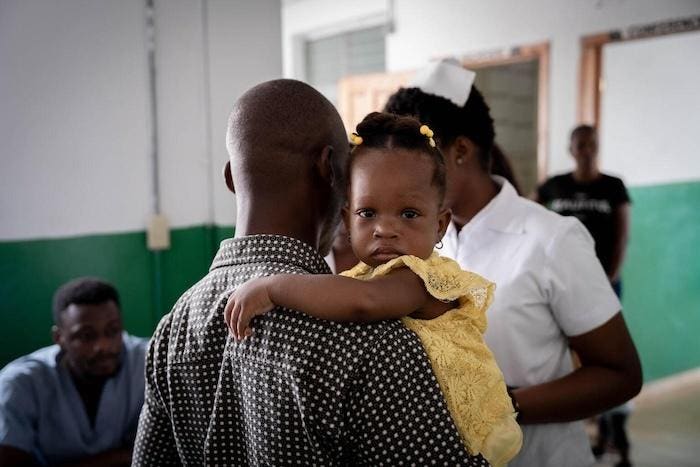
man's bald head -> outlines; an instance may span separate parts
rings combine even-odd
[[[249,90],[237,101],[229,118],[227,133],[227,146],[230,156],[236,191],[264,189],[267,193],[306,176],[326,146],[330,146],[336,156],[347,151],[348,143],[342,122],[336,110],[330,102],[311,86],[296,80],[280,79],[262,83]]]
[[[295,222],[287,214],[290,210],[307,211],[306,225],[313,224],[317,237],[313,240],[323,252],[329,245],[339,218],[345,194],[346,170],[349,153],[349,145],[341,119],[333,105],[311,86],[296,80],[281,79],[266,82],[251,88],[237,101],[229,118],[227,133],[227,148],[230,155],[230,171],[226,171],[228,187],[235,189],[239,206],[238,220],[251,227],[245,231],[252,233],[285,232],[287,225]],[[275,226],[264,220],[264,216],[279,220]]]

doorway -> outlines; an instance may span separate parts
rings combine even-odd
[[[531,194],[539,182],[544,180],[546,173],[549,47],[547,43],[543,43],[500,51],[460,57],[460,61],[464,66],[477,72],[475,85],[483,93],[495,122],[496,142],[509,160],[523,195]],[[340,81],[338,92],[338,107],[348,132],[353,131],[357,123],[369,112],[381,110],[389,96],[410,81],[414,71],[393,73],[381,73],[346,77]]]

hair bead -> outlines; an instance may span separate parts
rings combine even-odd
[[[358,146],[362,144],[363,140],[363,138],[356,133],[351,133],[350,136],[350,141],[353,145]]]

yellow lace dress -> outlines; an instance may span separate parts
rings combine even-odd
[[[458,301],[459,306],[434,319],[423,320],[406,317],[402,319],[405,325],[419,336],[429,358],[451,414],[463,441],[471,454],[481,453],[493,466],[503,466],[518,453],[522,444],[522,433],[516,420],[514,410],[507,392],[503,376],[483,338],[487,324],[486,311],[492,301],[495,285],[477,274],[462,270],[457,262],[434,253],[426,260],[410,255],[401,256],[375,268],[361,263],[341,275],[363,280],[385,275],[397,268],[408,267],[423,280],[427,291],[434,297],[445,302]]]

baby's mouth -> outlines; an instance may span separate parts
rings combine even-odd
[[[372,252],[372,257],[376,260],[381,262],[385,262],[398,257],[403,254],[395,248],[387,246],[376,247]]]

